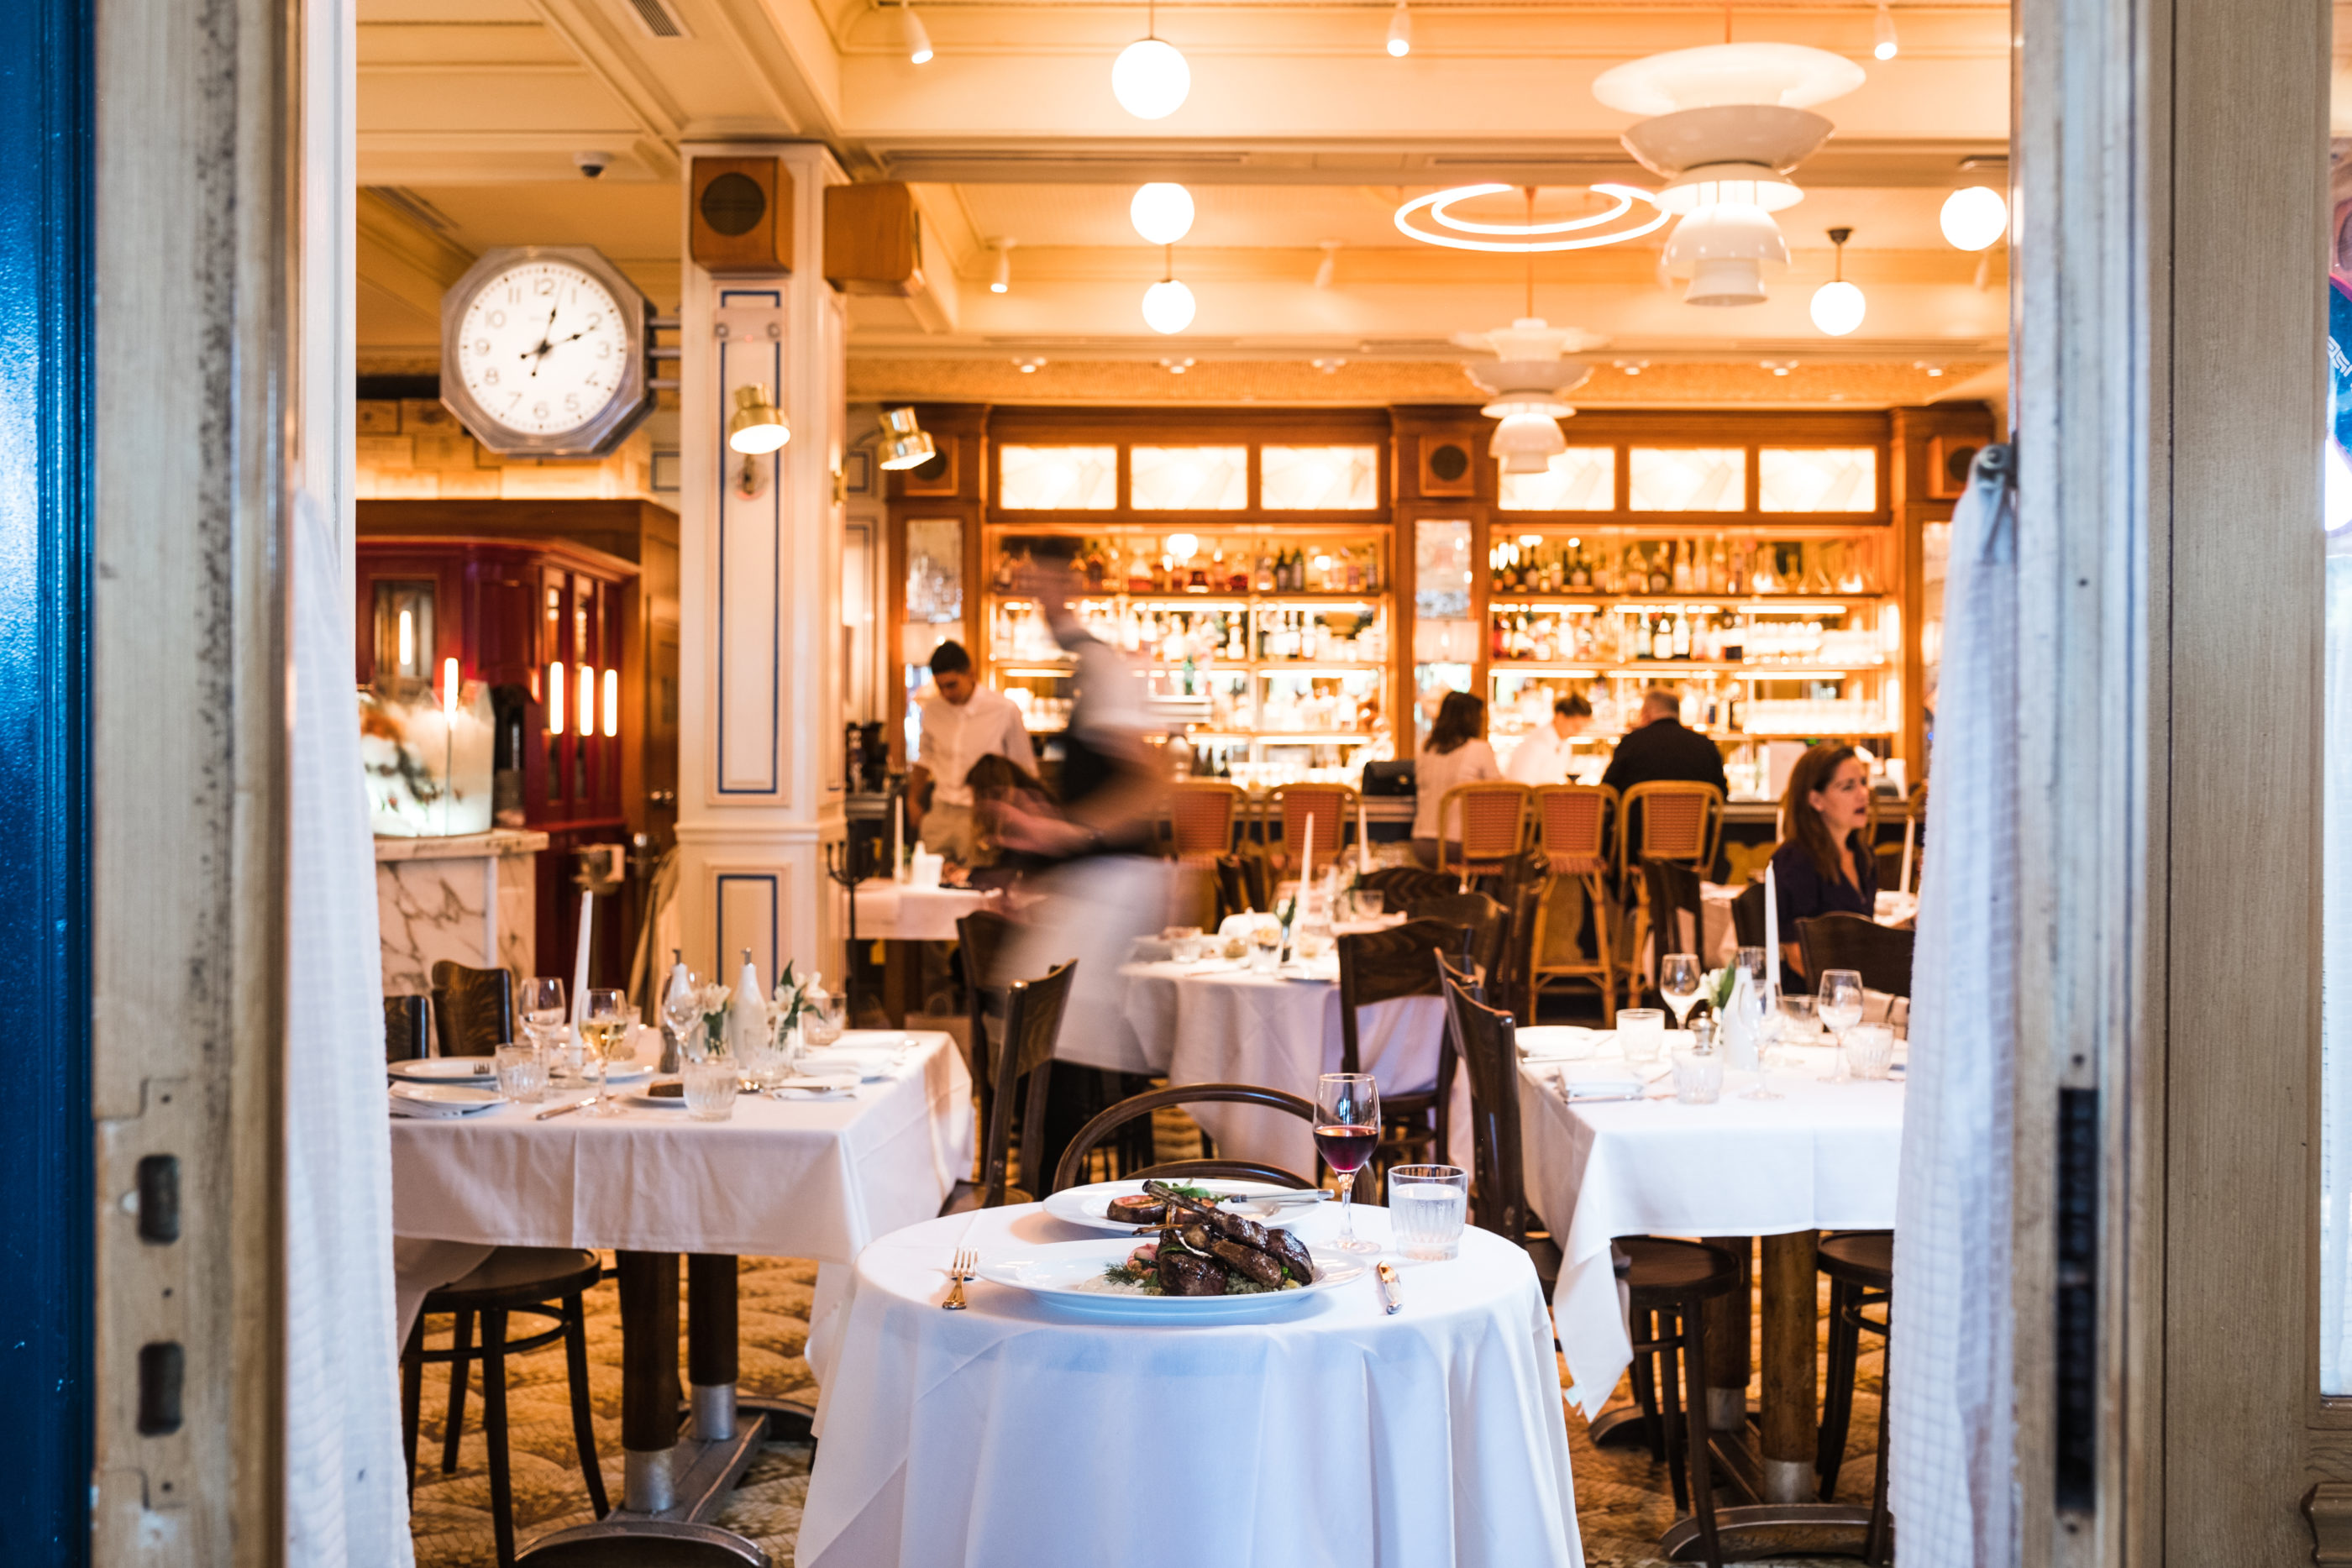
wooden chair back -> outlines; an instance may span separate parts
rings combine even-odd
[[[1003,957],[1018,928],[1016,923],[996,910],[982,909],[959,918],[956,924],[966,988],[967,1057],[978,1100],[978,1125],[984,1130],[990,1125],[995,1084],[993,1047],[1002,1037],[1004,1010]]]
[[[1358,1010],[1384,1001],[1438,994],[1438,980],[1432,965],[1433,956],[1448,956],[1460,967],[1468,969],[1469,931],[1448,922],[1413,918],[1400,925],[1372,932],[1344,934],[1335,943],[1339,961],[1342,1058],[1340,1071],[1352,1073],[1361,1071],[1358,1026]]]
[[[1607,872],[1610,864],[1612,830],[1617,817],[1617,792],[1608,786],[1564,785],[1542,786],[1532,790],[1532,806],[1540,852],[1553,874],[1593,874]]]
[[[1492,995],[1500,975],[1510,930],[1510,912],[1495,899],[1483,893],[1470,891],[1416,900],[1406,907],[1410,919],[1436,921],[1461,927],[1469,934],[1466,950],[1475,981],[1481,987],[1482,998]]]
[[[983,1148],[981,1207],[999,1207],[1037,1192],[1039,1153],[1044,1134],[1049,1072],[1076,967],[1073,959],[1034,980],[1014,980],[1006,987],[1004,1034],[994,1061],[994,1091]],[[1019,1170],[1010,1167],[1016,1098],[1022,1101],[1019,1129]],[[1016,1182],[1022,1196],[1014,1197],[1010,1189]],[[1016,1087],[1027,1078],[1025,1095]]]
[[[1690,953],[1700,956],[1705,967],[1703,898],[1700,875],[1686,864],[1665,861],[1645,861],[1643,870],[1649,898],[1651,926],[1656,958],[1670,953]]]
[[[428,998],[421,995],[386,995],[383,998],[385,1035],[385,1054],[388,1063],[420,1059],[430,1055],[431,1024]]]
[[[1760,948],[1765,946],[1767,932],[1765,885],[1759,878],[1749,882],[1735,898],[1732,906],[1732,920],[1738,946]]]
[[[1171,785],[1163,804],[1162,820],[1166,852],[1177,860],[1204,863],[1232,853],[1234,847],[1234,829],[1246,805],[1246,792],[1234,785],[1218,780],[1183,780]]]
[[[1266,846],[1276,866],[1293,875],[1299,874],[1298,855],[1312,821],[1314,866],[1307,869],[1307,874],[1318,874],[1341,852],[1357,809],[1358,792],[1341,784],[1304,783],[1281,786],[1271,791],[1266,803],[1267,817],[1280,831],[1280,847]]]
[[[444,1056],[479,1056],[491,1054],[498,1045],[514,1040],[514,1017],[511,974],[505,968],[477,969],[449,960],[436,961],[430,972],[432,1009],[441,1051]]]
[[[1219,857],[1213,864],[1218,890],[1218,912],[1220,918],[1241,913],[1268,910],[1270,902],[1265,886],[1264,862],[1253,856],[1229,854]]]
[[[1310,1101],[1279,1089],[1232,1083],[1190,1083],[1152,1090],[1123,1099],[1095,1115],[1079,1129],[1058,1160],[1050,1191],[1060,1191],[1084,1180],[1091,1153],[1124,1125],[1163,1108],[1211,1103],[1245,1103],[1293,1114],[1312,1125],[1317,1109]],[[1129,1174],[1133,1179],[1159,1178],[1181,1181],[1202,1177],[1255,1179],[1299,1189],[1318,1186],[1317,1179],[1259,1162],[1218,1158],[1202,1158],[1157,1164]],[[1356,1176],[1354,1198],[1372,1202],[1375,1187],[1369,1163]]]
[[[1526,1197],[1519,1103],[1520,1080],[1513,1019],[1507,1012],[1486,1006],[1477,997],[1469,977],[1440,958],[1436,961],[1446,1004],[1452,1042],[1469,1081],[1472,1128],[1472,1223],[1524,1247],[1530,1218]]]
[[[1829,968],[1857,970],[1866,988],[1906,998],[1910,997],[1915,933],[1885,926],[1854,914],[1837,913],[1796,922],[1796,936],[1805,964],[1805,974],[1817,987],[1820,976]]]
[[[1631,859],[1676,861],[1698,866],[1703,871],[1713,864],[1719,844],[1724,815],[1724,795],[1712,785],[1683,780],[1659,780],[1635,784],[1625,791],[1620,803],[1620,821],[1627,826],[1618,833],[1618,865],[1621,875]]]
[[[1459,891],[1459,879],[1417,866],[1385,867],[1364,874],[1358,880],[1363,889],[1381,892],[1386,911],[1402,911],[1419,899],[1447,894]]]
[[[1500,874],[1510,861],[1527,852],[1531,814],[1531,789],[1526,785],[1505,781],[1482,781],[1454,787],[1442,797],[1438,812],[1439,871],[1458,873],[1466,887],[1469,877]]]

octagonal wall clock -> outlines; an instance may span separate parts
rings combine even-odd
[[[442,313],[441,383],[443,402],[487,448],[504,455],[553,457],[601,457],[617,445],[655,406],[648,369],[652,312],[646,298],[600,252],[585,246],[522,246],[490,249],[445,294]]]

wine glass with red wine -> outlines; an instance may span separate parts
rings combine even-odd
[[[1377,1083],[1370,1074],[1328,1073],[1319,1077],[1314,1137],[1320,1156],[1340,1181],[1342,1229],[1333,1246],[1349,1251],[1377,1251],[1379,1244],[1357,1239],[1352,1228],[1351,1201],[1355,1176],[1370,1159],[1378,1144],[1381,1126]]]

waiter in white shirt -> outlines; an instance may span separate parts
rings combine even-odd
[[[972,792],[966,777],[982,757],[1000,754],[1029,776],[1038,772],[1034,753],[1020,710],[1000,692],[978,685],[967,650],[951,639],[941,643],[930,656],[931,691],[917,695],[921,724],[918,757],[908,774],[907,795],[908,820],[925,848],[970,867],[975,862],[976,835]]]
[[[1591,705],[1581,694],[1571,692],[1556,698],[1550,722],[1527,735],[1513,752],[1505,773],[1508,780],[1534,787],[1568,783],[1568,770],[1572,753],[1571,742],[1589,728],[1592,715]]]

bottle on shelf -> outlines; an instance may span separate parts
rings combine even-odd
[[[1685,545],[1681,541],[1674,541],[1669,547],[1672,560],[1671,578],[1673,591],[1679,593],[1695,592],[1690,555]]]

